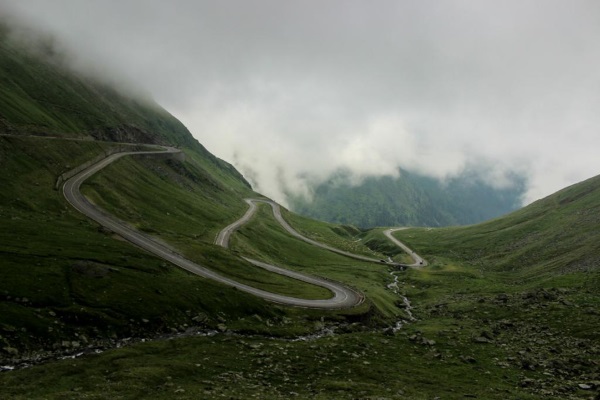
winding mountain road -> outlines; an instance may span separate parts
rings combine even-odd
[[[371,262],[381,264],[383,260],[352,253],[342,250],[336,248],[309,238],[302,235],[289,225],[282,215],[280,205],[270,200],[264,199],[244,199],[249,204],[249,208],[245,214],[239,219],[222,230],[217,237],[215,243],[227,249],[230,236],[240,227],[251,219],[257,209],[256,203],[262,202],[270,205],[275,218],[289,234],[301,240],[310,244],[341,255],[362,261]],[[395,266],[414,267],[418,267],[426,265],[425,261],[412,250],[392,236],[393,232],[408,228],[392,228],[383,232],[392,242],[400,247],[414,259],[414,264],[404,264],[392,262],[385,262],[385,264]]]
[[[175,153],[180,151],[173,148],[165,148],[165,152],[155,152],[149,151],[116,153],[87,168],[66,181],[63,187],[63,192],[66,199],[74,208],[93,220],[141,248],[194,274],[216,281],[273,302],[302,307],[332,309],[350,308],[362,303],[364,297],[358,292],[341,284],[324,279],[308,276],[253,260],[247,260],[256,265],[271,271],[299,280],[327,288],[334,294],[332,298],[320,300],[310,300],[291,297],[269,292],[249,286],[219,274],[188,259],[177,253],[174,249],[152,237],[136,230],[116,218],[90,203],[80,190],[82,183],[94,174],[120,158],[125,156],[142,154]],[[238,221],[239,225],[245,223]]]
[[[357,291],[342,284],[319,277],[310,276],[247,258],[243,258],[252,264],[276,273],[298,280],[326,288],[334,295],[328,299],[316,300],[302,299],[269,292],[249,286],[219,274],[184,257],[173,248],[150,236],[136,230],[129,225],[90,203],[79,189],[84,181],[113,162],[125,156],[149,154],[180,153],[178,149],[170,147],[163,147],[164,151],[140,151],[122,152],[111,155],[83,170],[66,181],[63,187],[63,193],[67,201],[76,209],[88,217],[139,247],[194,274],[207,278],[276,303],[308,308],[331,309],[351,308],[363,302],[364,296]],[[240,219],[226,227],[218,235],[215,244],[227,248],[231,234],[249,220],[257,210],[256,202],[263,202],[271,205],[276,219],[290,234],[308,243],[342,255],[364,261],[382,263],[379,260],[343,251],[303,236],[291,227],[283,218],[278,204],[269,200],[245,199],[250,208]],[[418,266],[425,261],[390,235],[392,230],[387,230],[386,235],[411,255],[416,263],[410,266]]]
[[[403,243],[395,238],[392,232],[408,229],[407,227],[401,227],[399,228],[394,228],[388,229],[383,232],[385,236],[389,239],[395,244],[402,249],[413,258],[414,262],[413,264],[408,264],[404,266],[417,268],[427,266],[427,261],[425,260]]]

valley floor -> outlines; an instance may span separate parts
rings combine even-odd
[[[122,344],[125,337],[150,338],[170,332],[172,337],[130,344],[122,348],[0,373],[0,397],[10,399],[200,398],[429,399],[479,398],[484,399],[596,399],[600,386],[600,276],[597,267],[539,274],[543,254],[536,251],[537,263],[520,265],[521,276],[492,258],[482,263],[491,233],[460,236],[458,231],[405,230],[393,234],[428,258],[427,268],[395,269],[407,259],[396,246],[390,247],[382,229],[359,233],[351,228],[322,224],[284,212],[284,217],[300,234],[333,247],[395,260],[390,264],[352,260],[292,237],[264,207],[232,236],[232,252],[211,244],[218,231],[244,211],[238,200],[250,194],[244,190],[225,196],[225,185],[210,181],[216,188],[206,197],[206,183],[195,185],[203,164],[145,160],[126,160],[108,174],[94,176],[85,192],[94,202],[127,221],[144,221],[135,227],[154,236],[164,232],[165,241],[182,247],[186,255],[215,265],[248,281],[285,291],[287,282],[261,281],[236,254],[266,257],[266,261],[310,274],[320,274],[356,287],[366,295],[366,302],[356,309],[324,311],[278,306],[172,268],[98,228],[66,206],[57,193],[49,190],[69,153],[94,154],[98,143],[62,144],[70,150],[63,153],[59,146],[45,149],[56,172],[46,172],[28,152],[34,146],[48,146],[34,139],[2,139],[4,159],[16,174],[28,177],[22,187],[5,178],[5,191],[0,210],[8,229],[2,232],[1,250],[6,256],[2,262],[0,342],[4,359],[22,357],[29,348],[83,348],[97,336]],[[210,226],[203,231],[187,219],[199,214]],[[216,196],[221,196],[222,208],[217,207]],[[35,249],[24,238],[35,239]],[[178,335],[199,330],[200,335]],[[465,237],[480,240],[469,245]],[[199,205],[191,213],[188,204]],[[145,192],[143,201],[135,197]],[[164,204],[170,205],[167,217]]]

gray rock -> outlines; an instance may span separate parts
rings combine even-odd
[[[466,363],[470,363],[473,364],[477,362],[477,360],[471,356],[466,356],[462,355],[458,357],[460,360]]]
[[[3,350],[7,353],[12,356],[17,356],[19,355],[19,351],[16,348],[12,347],[4,347]]]
[[[496,296],[496,300],[506,303],[509,299],[508,295],[505,293],[501,293]]]
[[[592,386],[587,384],[578,384],[578,387],[583,390],[591,390],[592,388]]]
[[[520,382],[520,386],[523,387],[530,387],[534,385],[535,384],[535,380],[529,378],[525,378]]]
[[[200,323],[205,322],[208,320],[208,316],[202,313],[198,314],[194,317],[191,319],[195,322]]]
[[[491,332],[487,331],[482,331],[480,335],[485,338],[491,340],[495,339],[494,338]]]

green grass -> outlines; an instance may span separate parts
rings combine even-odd
[[[64,346],[63,342],[115,346],[115,337],[154,337],[160,333],[180,332],[189,327],[228,330],[213,337],[194,337],[141,343],[74,360],[70,358],[0,375],[0,397],[11,399],[116,398],[339,398],[484,399],[593,398],[597,392],[581,390],[578,385],[598,382],[600,353],[599,196],[600,177],[581,183],[504,218],[471,227],[402,231],[395,234],[431,262],[427,268],[398,273],[399,289],[411,302],[415,319],[395,334],[386,328],[407,315],[400,298],[385,288],[392,279],[386,266],[359,262],[306,244],[285,233],[266,206],[232,238],[234,253],[212,245],[217,231],[236,219],[247,209],[241,198],[255,195],[237,171],[202,148],[161,112],[148,117],[149,111],[103,88],[32,56],[5,41],[6,32],[0,24],[0,77],[0,129],[5,132],[78,136],[95,132],[101,136],[122,125],[131,137],[185,144],[186,163],[150,158],[122,159],[84,185],[91,198],[134,226],[182,249],[185,254],[231,276],[257,281],[273,289],[321,296],[312,288],[262,274],[237,258],[242,253],[293,269],[342,281],[365,292],[367,300],[362,306],[343,311],[322,311],[278,306],[182,271],[124,242],[72,209],[53,187],[58,175],[106,150],[110,143],[0,137],[0,221],[0,360]],[[387,242],[379,229],[360,232],[349,226],[326,225],[284,212],[285,218],[302,233],[341,249],[402,259],[401,251]],[[290,339],[326,328],[336,328],[335,336],[303,341]]]
[[[104,340],[112,336],[146,336],[194,325],[214,328],[224,319],[229,328],[249,332],[269,331],[276,335],[295,334],[312,330],[323,314],[289,310],[193,275],[169,265],[105,231],[70,207],[63,198],[61,191],[52,190],[57,176],[79,163],[94,157],[110,145],[94,142],[30,138],[0,137],[0,167],[12,173],[1,175],[0,213],[3,223],[0,232],[0,333],[1,338],[0,356],[5,357],[4,347],[16,348],[22,354],[44,348],[48,349],[64,340],[79,341],[79,336]],[[241,215],[245,208],[244,202],[235,199],[235,190],[248,190],[233,177],[226,185],[214,177],[219,186],[210,191],[210,185],[197,184],[191,196],[183,198],[197,207],[171,209],[177,220],[167,217],[157,222],[165,224],[166,237],[173,237],[177,243],[188,243],[185,252],[199,252],[195,257],[219,269],[238,268],[229,274],[248,275],[249,266],[234,255],[209,243],[218,229]],[[119,179],[147,193],[139,199],[142,204],[151,197],[163,204],[153,185],[167,180],[174,185],[173,199],[188,192],[191,179],[201,179],[207,172],[197,171],[197,165],[170,165],[168,161],[157,163],[150,160],[123,160],[124,174]],[[214,212],[211,208],[200,210],[202,204],[206,207],[212,195],[220,205],[220,217],[194,221],[191,212]],[[271,280],[272,290],[289,290],[287,280]],[[153,208],[129,204],[128,212],[155,212]],[[306,294],[302,286],[293,281],[292,294]],[[304,321],[297,326],[283,323],[284,317]],[[202,202],[198,185],[205,185],[207,199]],[[158,167],[168,170],[171,175],[167,178],[156,172]],[[310,285],[314,297],[324,296],[324,292],[316,292]],[[233,213],[229,208],[232,204],[239,204]],[[155,172],[158,183],[149,178]],[[231,188],[237,181],[238,189]],[[138,179],[126,180],[137,175]],[[153,227],[143,226],[148,231]]]
[[[299,233],[314,240],[327,244],[338,249],[361,255],[378,259],[383,258],[383,254],[375,251],[371,248],[365,245],[363,240],[364,232],[354,226],[334,224],[315,220],[282,209],[282,215]]]
[[[389,274],[388,267],[374,263],[362,262],[316,247],[289,235],[274,218],[270,206],[264,204],[259,206],[257,217],[241,228],[231,241],[232,249],[259,259],[309,274],[321,276],[345,283],[363,292],[381,314],[387,318],[403,315],[403,311],[394,304],[398,298],[385,286],[393,280]],[[353,240],[347,240],[346,246],[353,246]],[[340,238],[334,242],[340,244]]]
[[[380,177],[367,177],[358,184],[352,184],[352,180],[347,171],[340,171],[314,187],[310,199],[300,196],[290,196],[289,203],[291,209],[305,216],[335,223],[351,224],[363,228],[383,226],[440,226],[463,225],[483,221],[512,211],[519,207],[521,197],[525,188],[524,179],[515,176],[511,177],[512,187],[502,189],[494,188],[479,178],[476,171],[467,169],[458,176],[446,180],[442,183],[438,179],[411,171],[399,169],[399,177],[384,176]]]
[[[308,342],[290,342],[254,337],[240,338],[221,335],[211,338],[193,338],[140,344],[127,348],[74,360],[67,360],[0,375],[4,394],[14,399],[103,398],[112,397],[166,399],[222,398],[243,399],[250,397],[281,399],[293,397],[322,399],[389,398],[431,399],[437,396],[452,399],[471,397],[494,399],[516,398],[529,399],[539,398],[520,387],[521,375],[512,368],[504,368],[486,356],[491,353],[502,358],[502,350],[482,350],[469,344],[454,346],[441,330],[425,332],[438,342],[433,346],[422,345],[409,338],[412,334],[389,336],[378,333],[352,333]],[[460,360],[463,353],[479,360],[474,364]]]
[[[494,306],[489,312],[496,312],[503,316],[541,321],[566,335],[589,335],[600,323],[597,313],[589,313],[600,306],[600,239],[597,227],[600,208],[600,176],[565,189],[505,217],[465,228],[417,229],[399,231],[394,235],[416,250],[431,262],[431,268],[408,272],[407,281],[410,296],[421,301],[424,306],[443,303],[456,304],[456,295],[472,309],[489,306],[487,299],[500,295],[509,297],[506,301],[533,307],[527,299],[536,298],[540,292],[542,307],[526,312],[517,307],[501,310]],[[570,313],[569,326],[564,325]]]
[[[324,312],[276,306],[176,269],[118,239],[70,208],[53,187],[57,175],[108,146],[100,143],[1,137],[0,165],[13,173],[4,176],[0,210],[2,218],[0,305],[1,348],[17,348],[20,353],[58,346],[65,340],[81,343],[102,339],[108,344],[111,336],[147,336],[197,325],[206,329],[222,325],[241,336],[218,335],[139,344],[80,359],[59,361],[0,375],[0,396],[8,398],[205,398],[290,397],[293,391],[300,398],[466,398],[587,398],[590,394],[576,385],[597,380],[600,345],[597,332],[600,301],[597,269],[581,268],[597,252],[593,238],[597,199],[594,181],[570,189],[511,216],[479,226],[455,229],[401,231],[395,234],[431,262],[430,267],[399,274],[400,289],[411,301],[416,319],[395,335],[382,330],[397,318],[407,317],[397,297],[385,288],[391,280],[387,266],[363,263],[311,246],[288,235],[273,218],[269,207],[263,204],[255,218],[231,238],[234,251],[298,270],[342,281],[365,292],[369,301],[353,310]],[[217,231],[246,211],[241,198],[253,194],[221,164],[201,157],[195,150],[189,150],[186,164],[149,158],[124,159],[92,179],[85,190],[95,200],[129,222],[180,247],[191,256],[234,274],[248,275],[236,254],[211,245]],[[373,246],[379,254],[399,257],[399,250],[386,244],[380,229],[357,233],[353,229],[312,222],[285,212],[285,217],[300,231],[334,246],[370,254],[359,243]],[[268,337],[291,337],[312,332],[324,326],[337,326],[337,336],[302,343]],[[507,268],[509,253],[496,254],[494,249],[513,248],[523,242],[533,261]],[[536,242],[550,243],[559,233],[562,267],[555,267],[556,249]],[[584,239],[570,252],[580,232]]]
[[[578,384],[598,376],[598,364],[590,361],[600,356],[600,337],[597,329],[600,324],[600,289],[598,212],[600,207],[600,178],[596,177],[565,189],[512,214],[486,223],[463,228],[415,229],[399,231],[394,235],[428,259],[430,267],[407,271],[400,283],[415,306],[414,313],[419,321],[412,326],[426,332],[442,329],[455,345],[471,345],[481,353],[475,359],[492,356],[492,346],[501,346],[501,357],[495,357],[504,368],[518,370],[520,380],[533,379],[521,384],[542,398],[585,398],[586,392],[577,390]],[[561,380],[550,379],[562,368]]]
[[[0,208],[6,228],[2,232],[1,331],[3,347],[17,347],[20,352],[59,345],[64,339],[78,341],[129,335],[142,336],[198,324],[209,329],[221,324],[243,336],[202,337],[144,343],[80,359],[60,361],[0,375],[0,395],[7,398],[121,397],[128,398],[245,398],[253,394],[265,398],[288,398],[293,391],[300,398],[466,398],[585,398],[590,396],[576,385],[595,380],[600,347],[597,336],[599,299],[597,274],[591,271],[552,269],[534,279],[513,279],[502,258],[494,256],[492,242],[518,241],[533,220],[540,226],[555,226],[543,221],[544,216],[579,215],[575,204],[567,214],[553,201],[535,205],[537,218],[517,213],[522,231],[503,237],[506,223],[493,221],[500,228],[468,227],[464,235],[458,230],[408,230],[396,234],[431,262],[430,267],[400,274],[400,290],[410,299],[416,319],[394,336],[381,330],[404,314],[397,297],[384,287],[391,279],[385,266],[358,262],[314,247],[287,235],[273,218],[269,206],[262,205],[256,217],[232,237],[233,250],[294,269],[339,280],[363,290],[369,298],[364,306],[340,313],[278,307],[173,268],[105,232],[73,210],[51,188],[69,159],[84,159],[97,151],[98,143],[2,138],[2,164],[16,173],[7,177]],[[217,231],[243,213],[246,207],[239,199],[249,193],[234,177],[227,185],[193,159],[183,165],[148,158],[121,160],[112,180],[105,174],[98,174],[85,189],[97,201],[122,210],[120,216],[132,222],[144,220],[140,228],[156,234],[222,266],[234,263],[235,256],[210,244]],[[356,245],[354,232],[346,236],[348,229],[299,219],[284,214],[297,229],[343,249]],[[263,336],[291,336],[346,322],[338,327],[336,336],[303,343]],[[359,234],[363,243],[374,244],[381,253],[397,256],[392,248],[384,249],[380,229]],[[593,209],[594,201],[588,201],[581,188],[558,198],[581,200],[580,210]],[[553,250],[538,254],[536,264],[522,266],[536,271],[553,257]],[[579,232],[588,232],[584,221],[569,220],[561,227],[568,238],[567,226],[578,226]],[[473,254],[495,261],[482,266]],[[47,158],[39,162],[34,155],[43,148]],[[10,185],[15,177],[24,177],[23,185]],[[518,277],[535,276],[526,269]],[[194,224],[205,219],[202,231]],[[222,202],[205,209],[216,198]],[[577,252],[564,256],[577,260]],[[228,207],[240,204],[234,213]]]
[[[51,135],[74,137],[93,136],[97,138],[110,138],[114,140],[126,137],[117,131],[129,130],[128,135],[146,139],[146,142],[164,142],[181,145],[191,146],[198,145],[183,125],[163,109],[150,100],[138,100],[118,92],[108,85],[73,72],[64,65],[65,61],[61,55],[56,52],[50,40],[43,39],[30,43],[27,48],[23,44],[11,39],[5,29],[0,29],[0,78],[3,83],[0,89],[0,132]]]
[[[333,295],[329,290],[266,271],[247,262],[230,251],[213,244],[215,238],[220,230],[243,215],[248,206],[240,198],[251,193],[246,187],[239,187],[236,192],[227,188],[211,174],[200,167],[193,158],[184,163],[155,160],[149,156],[135,159],[121,160],[90,179],[90,183],[84,185],[83,192],[97,204],[142,231],[155,235],[173,246],[188,258],[238,281],[264,290],[296,297],[315,299],[329,298]]]
[[[600,221],[600,177],[595,177],[561,191],[507,216],[481,224],[463,228],[415,229],[397,232],[395,236],[421,251],[425,257],[445,257],[466,263],[487,272],[501,274],[509,281],[521,283],[525,281],[537,282],[543,279],[553,279],[557,276],[575,273],[594,273],[600,263],[600,244],[598,228]]]
[[[323,312],[274,306],[170,267],[103,231],[66,205],[58,192],[49,190],[61,168],[48,172],[46,165],[61,165],[75,153],[93,154],[98,144],[5,138],[2,161],[20,175],[37,177],[20,188],[18,203],[8,194],[3,198],[2,211],[10,225],[3,238],[2,323],[3,345],[32,348],[49,347],[64,340],[128,335],[141,336],[196,324],[192,317],[201,316],[201,325],[211,329],[222,323],[243,337],[192,338],[142,344],[76,360],[67,360],[0,375],[1,395],[10,398],[116,397],[173,398],[222,397],[247,398],[249,393],[271,398],[284,398],[294,391],[301,398],[419,398],[476,396],[480,398],[585,398],[587,392],[578,390],[576,384],[593,380],[599,348],[597,332],[599,299],[595,274],[581,271],[542,274],[539,279],[515,281],[503,267],[483,266],[473,260],[468,249],[483,249],[488,240],[482,233],[478,243],[452,229],[452,235],[443,236],[447,230],[405,230],[396,234],[429,259],[431,267],[399,274],[400,291],[410,299],[416,319],[394,336],[381,331],[397,317],[406,316],[395,295],[385,288],[392,279],[384,265],[358,262],[314,247],[289,236],[272,217],[270,207],[261,204],[258,215],[231,238],[234,251],[290,268],[339,280],[365,291],[369,301],[359,308],[342,312]],[[235,255],[210,244],[219,229],[246,211],[240,197],[249,195],[243,185],[226,185],[192,159],[183,165],[146,158],[120,160],[111,179],[104,172],[95,177],[86,188],[95,200],[122,210],[120,216],[132,222],[143,220],[142,228],[221,265],[235,265]],[[364,242],[373,245],[382,253],[398,256],[396,248],[386,248],[380,229],[357,233],[346,228],[304,220],[285,212],[285,217],[301,232],[345,250]],[[260,335],[289,337],[347,321],[358,321],[337,327],[338,336],[306,342],[268,339]],[[43,164],[23,154],[38,146],[49,146]],[[207,208],[214,197],[222,199],[220,205]],[[490,336],[492,343],[478,341],[482,334]],[[456,240],[452,247],[443,247],[444,240]],[[202,232],[194,224],[204,221]],[[169,203],[168,216],[161,208]],[[523,225],[531,218],[522,215]],[[228,208],[240,204],[234,213]]]

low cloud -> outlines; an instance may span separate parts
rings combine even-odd
[[[158,102],[178,117],[207,148],[237,166],[264,193],[283,202],[288,191],[309,196],[312,187],[339,170],[349,171],[355,183],[367,176],[396,175],[399,166],[444,179],[478,167],[483,178],[496,186],[509,186],[515,173],[527,178],[526,203],[600,172],[600,158],[595,154],[600,145],[600,4],[596,1],[429,1],[332,1],[328,2],[232,1],[86,0],[0,0],[0,12],[53,33],[72,53],[72,65],[149,91]]]

